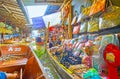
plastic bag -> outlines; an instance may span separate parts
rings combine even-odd
[[[83,22],[84,20],[84,18],[88,17],[90,12],[90,6],[85,8],[84,8],[81,13],[78,17],[77,22]]]
[[[105,35],[102,37],[101,46],[101,47],[105,46],[110,43],[113,43],[114,39],[114,36],[112,35]]]
[[[88,35],[82,35],[82,42],[84,42],[84,43],[88,41]]]
[[[90,16],[97,13],[101,11],[104,11],[105,7],[106,0],[99,0],[96,2],[94,2],[90,9],[90,15],[89,13]]]
[[[80,29],[80,25],[76,26],[74,26],[73,30],[73,34],[78,34]]]
[[[88,22],[84,22],[83,24],[82,22],[80,29],[80,33],[87,32],[88,24]]]
[[[96,36],[94,43],[93,41],[94,47],[93,45],[94,55],[98,55],[99,50],[102,38],[102,36],[98,36],[97,38]]]
[[[98,18],[94,18],[89,21],[88,22],[88,27],[87,31],[90,32],[95,32],[99,30],[99,19]]]
[[[89,16],[91,6],[84,8],[82,12],[83,16]]]
[[[119,25],[120,25],[120,7],[115,6],[111,6],[107,8],[107,10],[102,16],[99,20],[99,28],[102,29],[113,27]]]
[[[76,24],[77,20],[77,16],[75,16],[72,21],[71,25]]]
[[[104,35],[102,38],[101,44],[99,50],[99,56],[100,54],[99,59],[99,69],[98,69],[100,74],[102,74],[103,69],[105,72],[107,68],[107,67],[103,57],[104,50],[107,45],[107,44],[112,43],[118,45],[115,43],[119,43],[119,41],[116,35]]]

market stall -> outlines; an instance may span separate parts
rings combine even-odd
[[[87,5],[81,5],[82,8],[80,14],[79,12],[79,17],[77,14],[75,15],[71,24],[73,28],[73,36],[76,35],[76,38],[68,39],[63,40],[61,45],[49,48],[48,51],[49,55],[51,58],[56,67],[57,71],[61,73],[65,73],[65,75],[71,79],[107,79],[114,79],[112,78],[119,79],[119,68],[118,70],[119,62],[117,58],[119,58],[119,53],[116,51],[119,51],[119,33],[120,27],[119,29],[120,23],[120,17],[119,19],[120,11],[120,7],[118,6],[112,5],[112,4],[111,0],[99,0],[97,1]],[[111,75],[113,74],[113,71],[115,75]],[[116,66],[111,66],[111,65],[115,65]],[[98,5],[100,6],[102,7],[98,7]],[[64,24],[64,19],[63,22]]]

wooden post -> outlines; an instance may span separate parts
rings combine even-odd
[[[72,20],[72,6],[70,2],[69,6],[69,10],[68,21],[69,19],[68,26],[68,33],[69,39],[72,39],[72,29],[73,29],[71,24]]]
[[[50,22],[48,22],[48,28],[46,28],[45,39],[46,37],[45,42],[45,47],[47,50],[47,43],[49,39],[49,30]]]
[[[64,26],[67,19],[68,19],[68,32],[67,30],[68,35],[68,39],[71,39],[72,37],[72,28],[71,24],[72,18],[72,5],[71,4],[72,0],[67,1],[69,2],[64,3],[64,5],[62,5],[61,10],[60,8],[61,12],[62,16],[63,16],[62,12],[63,12],[65,7],[68,7],[69,10],[68,17],[63,17],[65,18],[62,17],[62,25]]]

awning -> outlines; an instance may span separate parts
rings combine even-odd
[[[32,28],[34,29],[38,29],[45,28],[45,24],[43,18],[44,17],[35,17],[37,18],[32,18],[33,26]]]
[[[48,27],[48,22],[50,22],[50,26],[54,26],[58,24],[60,24],[61,18],[60,19],[61,13],[59,12],[57,12],[52,14],[44,16],[43,15],[43,19],[45,23],[45,26]]]

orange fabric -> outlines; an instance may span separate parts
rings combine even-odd
[[[52,37],[53,41],[56,41],[56,37],[54,36]]]
[[[49,31],[54,31],[56,28],[52,26],[50,28],[49,26]]]
[[[106,0],[98,0],[97,2],[93,3],[92,7],[91,5],[90,14],[88,15],[92,15],[97,13],[101,11],[104,11],[105,7]]]
[[[63,12],[64,16],[63,14],[64,18],[67,18],[69,13],[69,7],[68,6],[64,8],[64,14]]]

